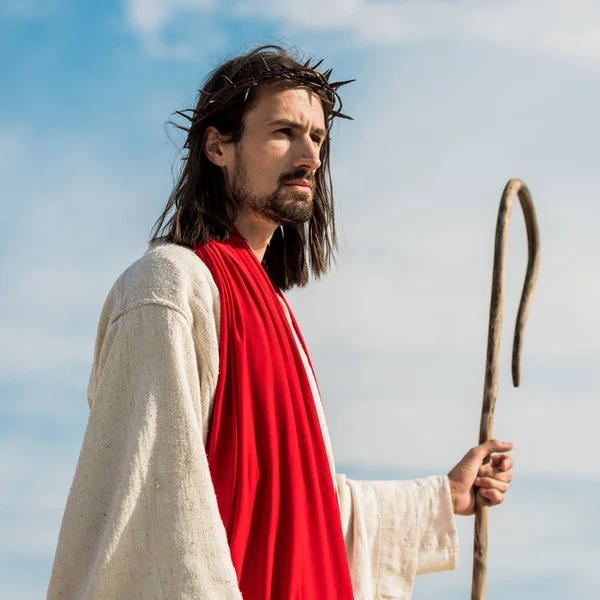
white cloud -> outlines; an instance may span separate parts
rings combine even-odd
[[[258,16],[269,20],[278,19],[288,31],[303,30],[322,32],[336,31],[351,35],[354,44],[358,41],[371,45],[382,45],[439,40],[446,41],[478,41],[508,44],[582,61],[600,62],[600,7],[590,0],[577,0],[568,4],[555,0],[551,2],[514,0],[501,3],[464,0],[453,2],[411,0],[403,2],[376,2],[365,0],[335,0],[329,1],[309,0],[300,4],[292,0],[241,0],[236,7],[243,16]]]
[[[125,5],[128,19],[133,28],[144,33],[155,33],[167,25],[175,17],[178,12],[193,11],[203,11],[214,5],[214,0],[126,0]]]
[[[600,5],[590,0],[577,0],[567,3],[556,0],[545,2],[538,0],[511,0],[500,4],[490,1],[461,0],[450,3],[437,0],[411,0],[400,2],[378,2],[366,0],[309,0],[299,3],[294,0],[240,0],[221,3],[219,9],[247,20],[254,19],[276,24],[286,36],[301,33],[328,34],[339,33],[351,39],[353,45],[385,46],[427,41],[466,41],[489,42],[512,46],[580,62],[600,64]],[[126,4],[127,18],[132,27],[148,41],[153,40],[149,47],[168,52],[168,46],[160,46],[160,32],[172,23],[179,14],[205,16],[207,9],[215,5],[211,0],[128,0]],[[186,43],[186,58],[194,46]]]
[[[125,0],[125,8],[127,21],[131,27],[141,38],[145,52],[150,56],[156,58],[182,60],[191,60],[197,56],[199,47],[217,47],[221,45],[222,41],[218,33],[212,27],[201,27],[199,19],[191,31],[186,31],[189,24],[184,20],[188,15],[196,13],[204,16],[216,6],[215,0]],[[173,25],[177,31],[173,39],[165,40],[164,30]]]

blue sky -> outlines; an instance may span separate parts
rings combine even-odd
[[[345,108],[356,120],[336,125],[333,140],[333,171],[342,237],[338,266],[328,278],[290,296],[319,377],[339,470],[359,478],[415,477],[448,471],[477,439],[484,360],[495,218],[500,194],[509,177],[522,177],[530,187],[539,213],[542,242],[542,272],[525,339],[522,387],[513,391],[508,377],[510,337],[524,271],[526,243],[518,205],[511,225],[501,380],[495,435],[515,442],[516,478],[507,503],[492,514],[488,599],[599,598],[600,468],[596,449],[600,380],[600,339],[597,224],[600,220],[598,162],[600,70],[600,7],[589,0],[410,2],[251,0],[147,0],[95,3],[66,0],[2,0],[0,8],[0,174],[2,211],[0,245],[0,526],[0,598],[27,600],[44,597],[59,526],[87,417],[86,389],[99,310],[114,279],[144,251],[149,231],[168,194],[181,139],[165,125],[173,111],[191,106],[204,75],[224,58],[261,43],[281,42],[323,59],[339,79],[358,78],[343,90]],[[414,599],[466,598],[470,584],[472,519],[459,519],[462,549],[459,570],[418,579]]]

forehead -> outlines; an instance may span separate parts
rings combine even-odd
[[[284,119],[320,128],[325,129],[325,117],[322,102],[317,94],[306,88],[275,85],[260,90],[256,103],[246,116],[246,121],[259,124]]]

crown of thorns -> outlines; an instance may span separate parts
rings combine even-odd
[[[299,67],[292,68],[282,67],[270,67],[261,56],[265,68],[247,78],[234,82],[226,75],[221,75],[225,82],[225,86],[215,92],[208,92],[200,88],[199,92],[205,101],[200,103],[199,109],[188,109],[175,112],[187,120],[193,125],[200,120],[204,120],[219,111],[231,101],[236,96],[243,94],[243,102],[247,101],[251,89],[260,85],[287,81],[293,84],[310,89],[315,92],[328,107],[328,119],[329,123],[335,117],[352,120],[352,118],[342,113],[342,101],[338,92],[339,88],[355,81],[355,79],[338,82],[330,82],[332,68],[323,73],[316,70],[324,60],[319,60],[316,64],[311,65],[312,58]],[[189,128],[177,126],[183,130],[189,132]]]

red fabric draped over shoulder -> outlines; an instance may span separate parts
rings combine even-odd
[[[353,598],[349,567],[346,555],[338,503],[314,400],[303,362],[277,292],[257,259],[243,238],[236,232],[225,242],[213,242],[193,248],[213,276],[219,291],[221,305],[220,324],[219,371],[212,421],[206,448],[209,466],[241,591],[245,600],[349,600]]]

